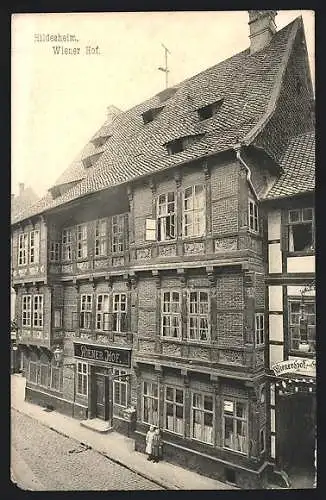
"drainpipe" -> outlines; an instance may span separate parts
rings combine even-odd
[[[241,146],[242,145],[238,144],[233,147],[233,148],[236,153],[236,157],[239,162],[243,165],[246,170],[247,176],[247,181],[251,188],[255,196],[257,201],[259,201],[259,198],[251,180],[251,171],[249,167],[245,162],[241,156]]]

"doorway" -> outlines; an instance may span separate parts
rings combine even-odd
[[[100,369],[96,368],[93,373],[92,394],[92,406],[93,410],[92,413],[93,417],[103,420],[111,422],[112,410],[112,404],[110,396],[110,381],[108,376],[105,372]]]

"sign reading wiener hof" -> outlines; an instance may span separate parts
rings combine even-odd
[[[308,376],[316,377],[316,359],[302,358],[292,358],[275,364],[271,367],[277,377],[278,376],[287,373],[291,373]]]
[[[85,344],[74,342],[74,356],[80,358],[87,360],[92,360],[104,362],[119,365],[123,365],[129,367],[131,366],[131,350],[127,349],[112,347],[101,346],[95,345]]]

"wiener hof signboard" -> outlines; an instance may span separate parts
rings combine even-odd
[[[100,346],[96,345],[77,343],[74,342],[74,356],[85,360],[99,361],[117,365],[123,365],[129,367],[131,366],[131,350],[113,347]]]
[[[303,375],[308,376],[316,377],[316,359],[298,358],[291,358],[293,359],[286,360],[275,364],[271,367],[277,377],[278,376],[287,373],[291,373]]]

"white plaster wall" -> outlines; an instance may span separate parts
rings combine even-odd
[[[279,362],[283,361],[283,346],[275,345],[271,345],[269,346],[270,362],[270,367],[271,369],[273,365]]]
[[[273,210],[268,213],[268,240],[273,240],[280,239],[281,223],[281,211],[279,210]]]
[[[269,340],[284,342],[283,320],[283,316],[282,315],[270,314],[269,317]]]
[[[268,255],[269,273],[282,273],[282,255],[281,250],[280,243],[274,243],[268,245]]]
[[[301,273],[310,272],[314,273],[315,271],[315,256],[311,255],[313,256],[308,256],[288,257],[287,260],[287,272],[290,273]]]
[[[269,297],[269,310],[272,311],[283,311],[283,303],[282,290],[282,286],[278,285],[271,285],[268,287]]]

